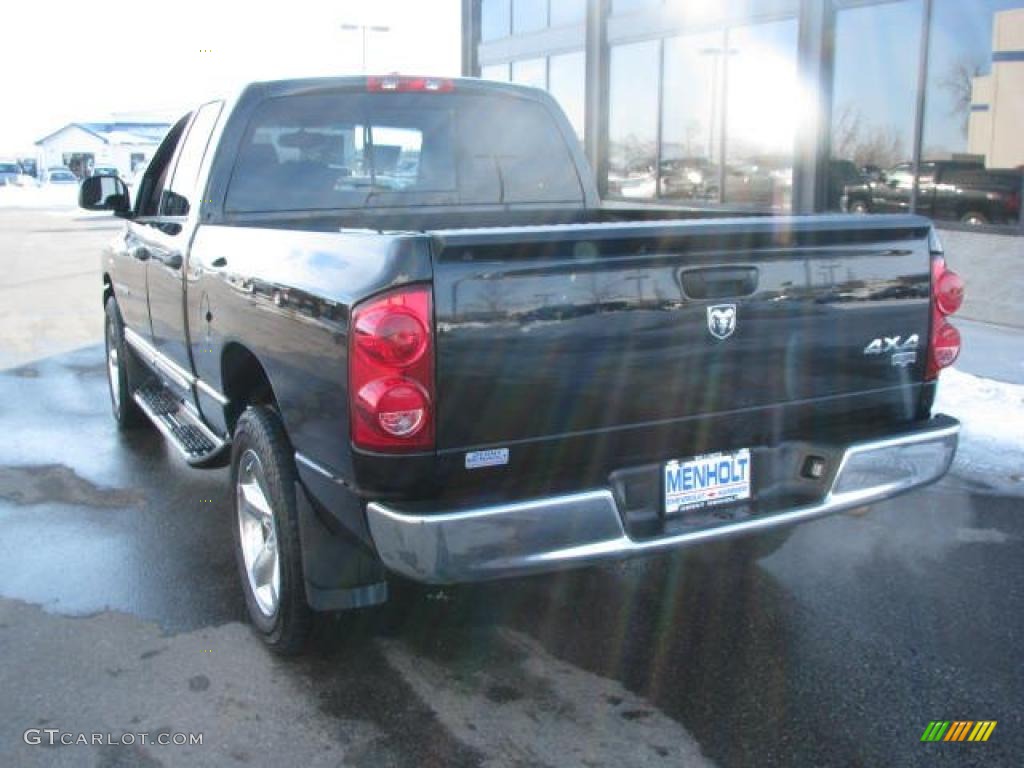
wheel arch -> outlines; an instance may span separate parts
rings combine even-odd
[[[220,364],[223,393],[228,400],[228,405],[225,409],[225,420],[229,433],[233,432],[238,420],[249,406],[264,405],[274,408],[283,417],[277,396],[266,368],[256,354],[246,345],[237,341],[230,341],[222,348]]]

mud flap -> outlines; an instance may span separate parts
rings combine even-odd
[[[381,604],[387,600],[388,594],[383,567],[362,545],[341,534],[334,533],[325,526],[301,482],[296,482],[296,497],[304,576],[307,600],[311,608],[318,611],[339,611]]]

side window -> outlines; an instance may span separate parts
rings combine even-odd
[[[213,131],[222,108],[222,102],[211,102],[199,108],[184,140],[169,188],[163,191],[162,198],[161,214],[169,216],[187,216],[191,206],[196,205],[199,192],[196,188],[201,165]]]
[[[912,165],[904,163],[896,166],[889,171],[888,176],[888,185],[892,188],[896,189],[909,190],[912,186],[913,181],[912,174]]]
[[[167,185],[172,161],[189,119],[190,115],[186,115],[173,126],[156,151],[140,183],[136,200],[136,215],[140,217],[152,217],[158,215],[163,192]]]

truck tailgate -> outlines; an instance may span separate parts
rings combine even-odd
[[[837,403],[837,412],[852,413],[846,400],[898,410],[908,421],[917,414],[928,340],[930,275],[927,220],[910,216],[876,217],[812,216],[434,231],[434,293],[437,330],[438,452],[443,454],[543,442],[551,449],[561,440],[601,435],[605,453],[615,452],[615,434],[623,434],[623,447],[649,445],[658,453],[665,434],[707,432],[716,416],[768,424],[781,435],[792,410],[774,406]],[[716,439],[702,439],[692,445],[715,448]]]

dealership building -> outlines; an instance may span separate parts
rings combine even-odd
[[[80,177],[88,175],[93,167],[104,166],[116,168],[119,174],[126,178],[148,162],[170,127],[170,123],[165,120],[144,120],[134,119],[103,122],[77,122],[68,124],[36,141],[37,161],[39,169],[66,167]]]
[[[898,167],[908,181],[906,208],[920,210],[937,162],[949,160],[1011,179],[1024,162],[1024,0],[531,0],[463,0],[463,73],[469,75],[545,88],[563,107],[584,146],[604,197],[801,213],[839,209],[846,186],[868,180],[892,184]]]
[[[971,111],[968,132],[969,152],[985,157],[987,165],[998,167],[1020,165],[1024,156],[1024,83],[1024,9],[997,13],[994,20],[991,72],[973,78]]]

